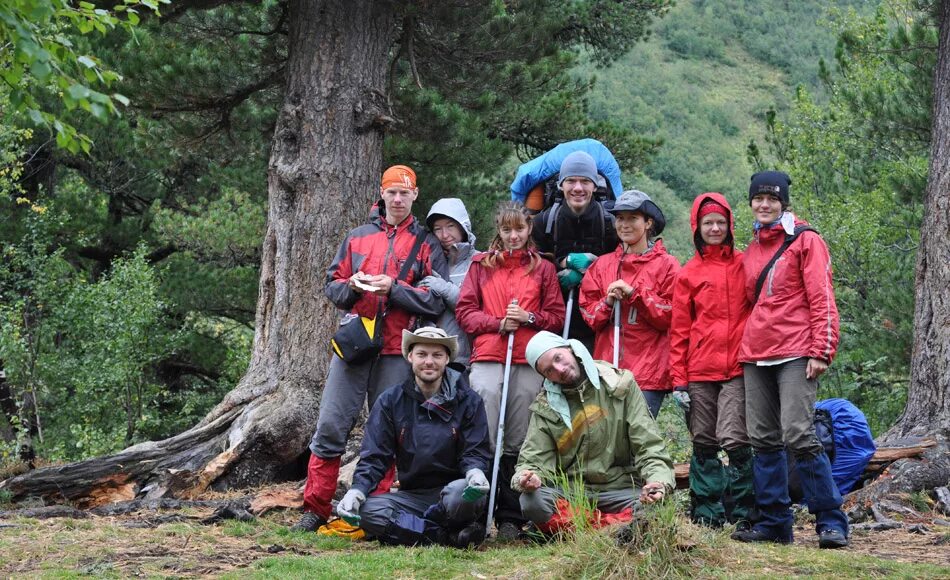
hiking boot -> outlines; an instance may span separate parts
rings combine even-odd
[[[741,532],[747,532],[752,529],[752,525],[749,521],[745,520],[740,520],[735,522],[735,526],[734,533]]]
[[[458,532],[454,539],[453,546],[460,548],[476,548],[484,542],[486,535],[486,530],[484,525],[478,522],[474,522],[469,524]]]
[[[761,543],[768,542],[780,544],[791,544],[793,541],[791,534],[785,535],[777,535],[771,534],[756,528],[742,531],[737,530],[730,535],[732,540],[748,543]]]
[[[522,532],[521,527],[512,522],[507,521],[499,523],[497,530],[497,535],[496,537],[499,542],[508,543],[519,540]]]
[[[295,532],[315,532],[320,527],[326,524],[327,520],[311,512],[305,512],[298,523],[290,528],[290,531]]]
[[[847,547],[849,544],[849,540],[845,534],[838,530],[834,529],[825,529],[819,533],[819,547],[823,549],[837,549]]]

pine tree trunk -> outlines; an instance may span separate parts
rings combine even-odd
[[[911,364],[911,377],[906,408],[897,423],[882,439],[885,443],[902,437],[933,435],[944,440],[950,440],[950,294],[947,290],[950,286],[950,0],[941,0],[938,60],[934,78],[934,100],[931,154],[929,176],[924,203],[924,213],[917,259],[915,287],[914,340]]]
[[[366,220],[371,202],[377,197],[382,160],[383,131],[389,120],[385,95],[389,50],[393,34],[393,4],[368,0],[293,0],[290,10],[289,58],[284,103],[277,120],[268,172],[269,211],[263,254],[252,359],[244,379],[197,426],[168,440],[138,444],[116,455],[58,467],[35,470],[1,484],[16,497],[31,495],[72,499],[86,506],[139,497],[193,497],[209,487],[247,486],[301,477],[300,464],[316,422],[320,393],[329,361],[328,340],[336,320],[335,310],[322,294],[325,270],[348,229]]]

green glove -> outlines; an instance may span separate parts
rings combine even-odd
[[[482,488],[471,486],[467,486],[462,493],[462,498],[464,502],[472,502],[476,501],[480,499],[486,495],[486,491]]]
[[[566,259],[566,264],[567,268],[573,269],[581,273],[586,272],[587,268],[596,260],[596,256],[591,253],[569,253]]]
[[[559,271],[557,275],[561,288],[566,291],[579,285],[583,277],[581,273],[573,269],[568,268]]]

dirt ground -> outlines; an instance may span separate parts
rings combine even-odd
[[[881,531],[861,531],[857,530],[852,533],[850,552],[872,556],[884,559],[910,563],[928,563],[944,566],[950,565],[950,527],[927,525],[929,532],[924,534],[911,533],[904,529],[896,529]],[[818,549],[818,538],[813,529],[795,528],[795,544]]]
[[[338,552],[376,549],[377,543],[319,539],[314,535],[289,533],[287,529],[298,517],[296,510],[275,510],[252,522],[226,521],[212,525],[201,524],[200,520],[210,515],[212,509],[192,509],[178,512],[143,512],[122,516],[76,519],[58,518],[44,519],[16,518],[0,519],[0,577],[32,576],[67,571],[72,573],[126,577],[143,576],[213,577],[247,568],[259,559],[281,555],[315,556],[328,550]],[[851,552],[904,562],[950,566],[950,527],[928,525],[929,533],[917,534],[901,529],[876,532],[856,531],[852,539]],[[796,528],[796,545],[817,549],[817,538],[809,526],[801,525]]]

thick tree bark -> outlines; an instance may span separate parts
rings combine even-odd
[[[911,378],[905,411],[894,427],[881,438],[886,442],[909,435],[915,436],[934,435],[944,440],[950,439],[950,295],[947,291],[950,286],[950,0],[940,0],[940,26],[937,63],[934,79],[933,125],[929,176],[924,203],[924,214],[917,260],[915,287],[914,341],[911,364]]]
[[[114,456],[33,471],[1,484],[15,496],[34,495],[72,499],[89,506],[139,497],[192,497],[211,486],[218,488],[253,485],[301,477],[300,462],[316,422],[319,397],[329,358],[328,339],[336,318],[332,305],[323,297],[324,273],[346,230],[365,220],[372,200],[377,196],[382,160],[383,130],[388,119],[383,91],[387,85],[388,57],[393,31],[393,4],[368,0],[335,1],[295,0],[290,4],[290,42],[285,99],[276,126],[268,174],[269,210],[263,253],[252,360],[242,381],[196,427],[168,440],[138,444]]]

